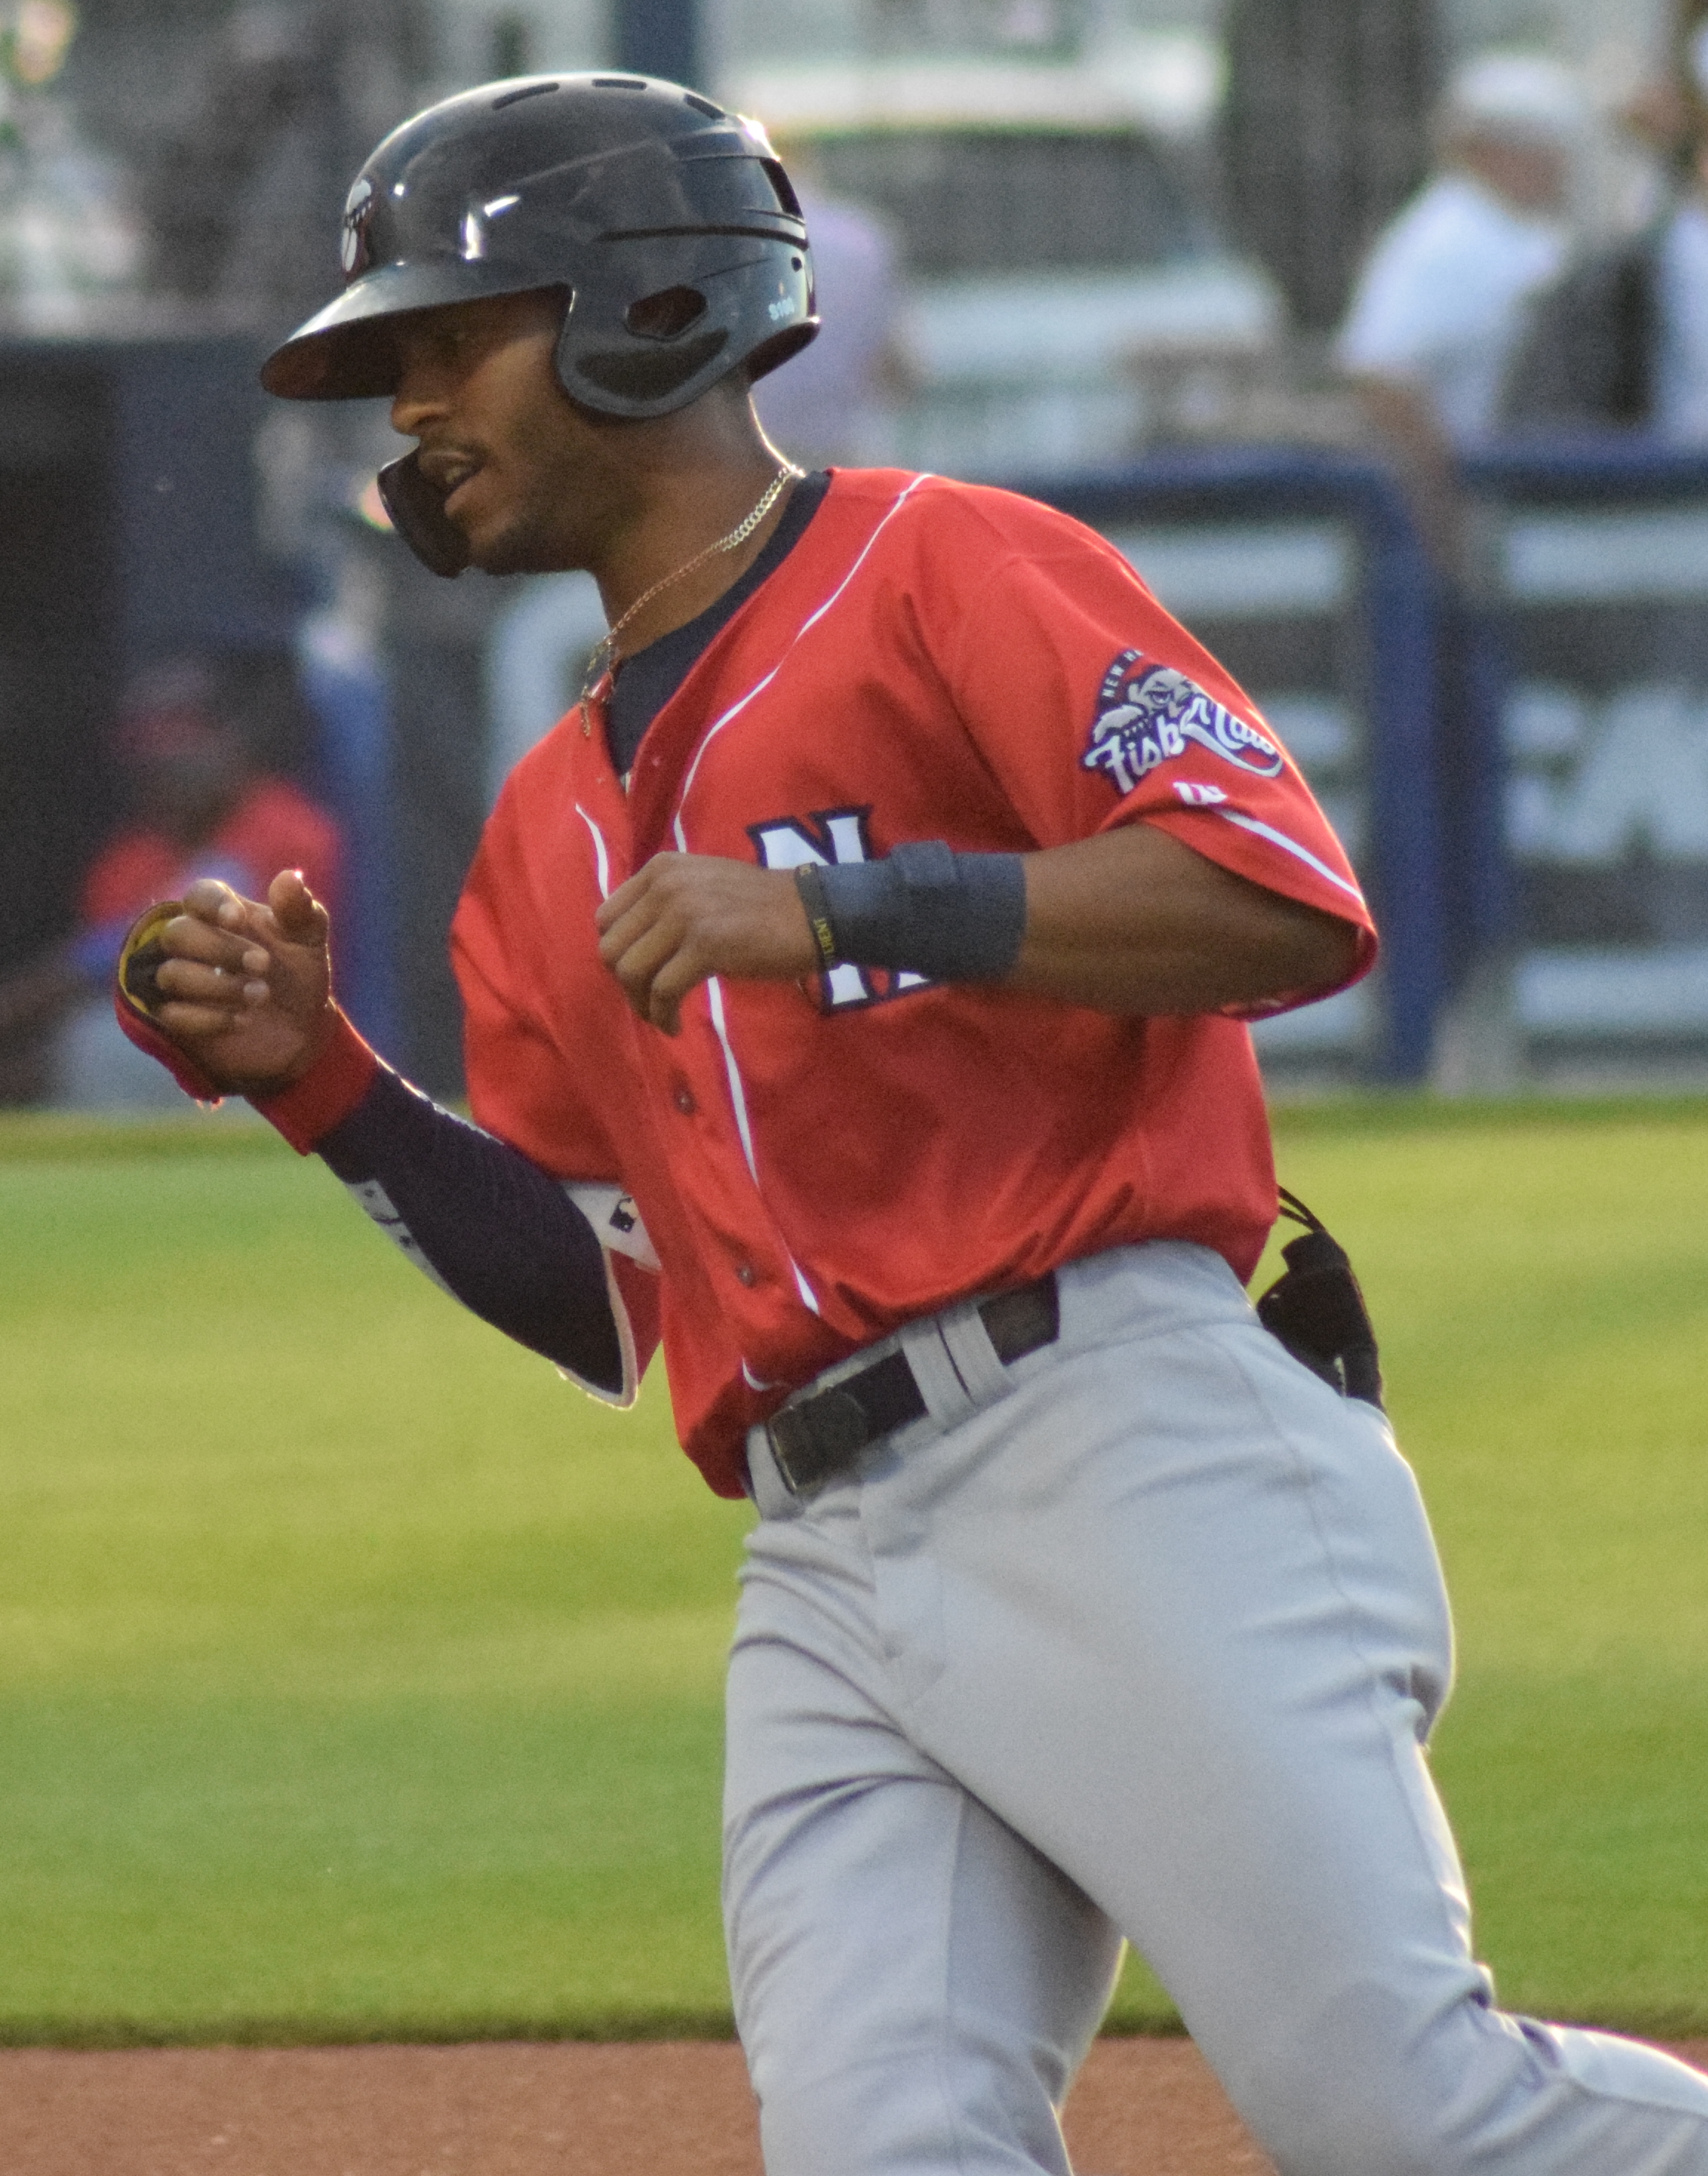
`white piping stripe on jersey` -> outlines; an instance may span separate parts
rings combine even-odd
[[[711,1020],[723,1053],[737,1124],[746,1164],[756,1190],[760,1191],[744,1086],[729,1038],[719,978],[711,976],[705,984]],[[785,1250],[802,1299],[815,1315],[821,1312],[817,1298],[792,1257]]]
[[[692,784],[702,758],[712,738],[771,684],[781,669],[781,660],[709,728],[695,755],[679,799],[677,813],[673,821],[673,831],[680,851],[688,851],[681,812],[681,804]]]
[[[838,588],[803,623],[796,639],[808,631],[839,600],[873,547],[883,530],[915,491],[924,483],[936,479],[928,472],[922,472],[908,484],[874,530]]]
[[[1267,840],[1302,861],[1362,906],[1366,904],[1357,885],[1347,882],[1303,845],[1259,819],[1225,809],[1217,809],[1214,813],[1224,820]]]
[[[908,483],[880,521],[835,590],[802,623],[778,660],[766,674],[715,721],[704,736],[678,795],[672,830],[678,851],[689,851],[682,812],[704,756],[712,740],[775,681],[794,646],[837,602],[855,578],[886,525],[919,486],[933,478],[922,473]],[[730,1041],[718,979],[709,977],[706,986],[711,1018],[723,1054],[736,1121],[750,1178],[762,1196],[742,1078]],[[788,1258],[802,1301],[815,1315],[822,1313],[819,1301],[797,1264]]]
[[[729,1042],[719,978],[715,976],[707,978],[705,986],[712,1022],[723,1053],[738,1133],[749,1175],[757,1186],[758,1176],[743,1084]]]
[[[593,839],[596,860],[596,878],[601,900],[610,897],[610,867],[608,851],[599,827],[581,805],[576,803],[576,812],[586,824]]]
[[[852,582],[886,526],[917,488],[934,477],[923,472],[908,484],[881,520],[836,588],[802,624],[770,672],[714,722],[704,735],[678,794],[675,832],[680,851],[688,851],[681,814],[706,749],[714,737],[773,682],[795,645],[833,607]]]

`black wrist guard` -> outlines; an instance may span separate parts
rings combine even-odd
[[[818,863],[807,862],[798,865],[793,872],[797,888],[802,902],[819,956],[820,968],[828,971],[841,961],[824,884],[822,869]]]
[[[908,970],[944,982],[998,981],[1011,970],[1020,949],[1025,921],[1025,889],[1020,856],[1010,853],[955,853],[941,840],[904,843],[882,861],[813,867],[811,885],[800,886],[822,955],[825,948],[820,924],[827,925],[835,953],[824,962]]]

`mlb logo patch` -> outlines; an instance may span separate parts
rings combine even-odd
[[[1120,794],[1129,793],[1156,767],[1185,753],[1192,742],[1240,769],[1264,777],[1280,774],[1285,759],[1278,745],[1217,702],[1176,668],[1146,661],[1140,651],[1128,650],[1116,657],[1103,679],[1083,767],[1105,771]]]

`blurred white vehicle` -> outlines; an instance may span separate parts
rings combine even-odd
[[[1216,92],[1212,50],[1187,41],[1155,40],[1108,64],[918,60],[743,70],[723,84],[724,97],[764,122],[785,152],[803,149],[820,186],[881,213],[900,236],[910,291],[901,333],[917,389],[874,429],[863,457],[975,477],[1089,467],[1129,456],[1158,438],[1203,430],[1273,349],[1283,329],[1282,302],[1269,277],[1222,244],[1206,206],[1200,144]]]

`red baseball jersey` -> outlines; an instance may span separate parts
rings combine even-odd
[[[633,1384],[661,1335],[680,1438],[716,1491],[739,1493],[744,1432],[820,1370],[910,1319],[1113,1245],[1167,1237],[1205,1243],[1249,1277],[1276,1210],[1265,1110],[1247,1028],[1233,1016],[1123,1018],[989,987],[846,966],[797,985],[714,979],[689,996],[676,1038],[637,1021],[596,951],[599,901],[661,850],[722,856],[777,868],[883,856],[904,841],[940,838],[958,851],[1044,850],[1137,819],[1155,824],[1217,863],[1355,925],[1361,974],[1374,958],[1374,932],[1351,868],[1300,775],[1248,699],[1101,536],[1042,504],[992,489],[892,471],[839,471],[802,541],[711,642],[646,733],[626,789],[574,712],[516,768],[489,823],[453,930],[466,1009],[469,1091],[477,1120],[582,1189],[601,1223]]]

